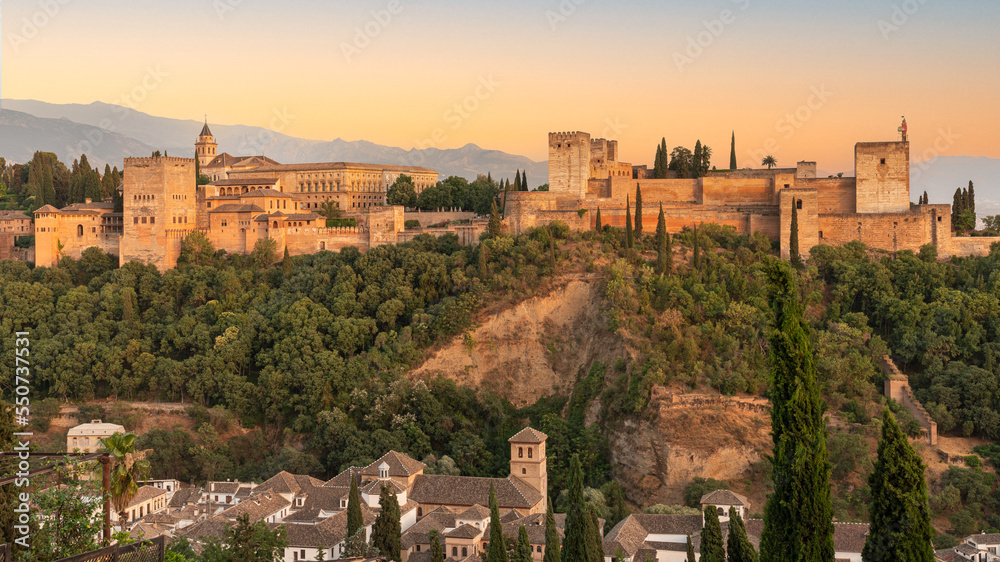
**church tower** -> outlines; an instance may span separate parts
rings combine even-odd
[[[211,132],[206,120],[196,143],[196,152],[200,167],[206,167],[217,155],[217,145]]]
[[[527,427],[508,440],[511,445],[510,475],[520,479],[539,491],[543,498],[547,498],[547,462],[545,444],[548,436],[530,427]]]

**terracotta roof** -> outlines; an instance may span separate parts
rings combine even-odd
[[[181,488],[176,490],[170,500],[168,506],[176,508],[182,507],[188,504],[193,504],[199,501],[203,491],[201,488],[193,487]]]
[[[314,548],[322,545],[329,548],[343,541],[343,537],[338,537],[334,531],[328,525],[293,523],[290,524],[286,523],[279,524],[273,523],[268,525],[272,530],[284,526],[287,534],[288,547],[297,547]]]
[[[58,209],[53,206],[49,204],[47,204],[35,210],[34,213],[53,213],[58,212]]]
[[[315,478],[304,475],[295,475],[285,471],[281,471],[276,475],[262,483],[255,488],[255,492],[271,491],[281,494],[297,494],[307,489],[311,490],[312,488],[323,485],[323,482]]]
[[[316,213],[311,212],[309,213],[301,213],[285,215],[285,220],[304,220],[308,221],[320,219],[320,215]]]
[[[722,505],[733,506],[747,506],[748,502],[746,497],[728,490],[716,490],[707,494],[703,495],[700,501],[700,505],[713,505],[718,506]]]
[[[405,489],[391,480],[382,481],[378,480],[375,480],[359,487],[359,491],[372,495],[379,495],[383,485],[387,486],[397,494],[403,491]]]
[[[458,519],[463,520],[482,520],[490,518],[490,510],[482,505],[478,504],[475,504],[458,515]]]
[[[861,553],[869,530],[869,525],[862,523],[846,523],[834,522],[834,540],[835,550],[838,552]],[[748,537],[755,545],[759,545],[760,535],[763,529],[763,519],[747,519],[745,523]]]
[[[160,488],[154,486],[144,485],[138,489],[136,494],[129,503],[129,507],[135,506],[141,503],[162,495],[166,495],[166,491]]]
[[[239,482],[209,482],[209,492],[219,494],[234,494],[239,490],[240,486]]]
[[[216,180],[206,185],[215,186],[243,186],[259,184],[260,185],[273,185],[278,182],[278,178],[242,178],[240,179],[232,179]]]
[[[444,529],[456,527],[456,515],[448,510],[439,508],[424,517],[405,531],[402,536],[402,548],[407,549],[416,544],[430,544],[429,534],[431,530],[443,531]]]
[[[443,534],[447,537],[470,539],[475,539],[483,535],[483,530],[468,524],[464,524]]]
[[[507,441],[514,443],[527,443],[538,444],[544,442],[548,436],[530,427],[526,427]]]
[[[330,533],[334,540],[329,543],[331,546],[338,544],[346,539],[347,521],[347,511],[345,510],[316,524],[315,527],[321,527],[324,532]],[[363,504],[361,505],[364,527],[368,527],[374,523],[376,516],[373,511]]]
[[[935,559],[944,562],[949,562],[958,555],[954,547],[951,548],[935,550]],[[958,560],[964,560],[963,558]]]
[[[260,521],[292,504],[278,493],[264,492],[265,493],[256,494],[235,505],[223,511],[220,515],[229,519],[234,520],[241,515],[246,514],[249,516],[251,521]]]
[[[241,194],[241,197],[269,197],[290,198],[294,198],[286,193],[269,188],[264,188],[262,189],[257,189]]]
[[[178,531],[177,534],[196,540],[202,540],[204,537],[225,538],[227,527],[233,523],[221,515],[216,515]]]
[[[382,164],[359,163],[349,162],[329,162],[327,163],[276,164],[268,166],[263,166],[255,170],[260,172],[283,171],[313,171],[342,170],[351,168],[385,172],[399,172],[432,173],[437,174],[438,172],[424,167],[414,166],[406,166]]]
[[[395,451],[390,451],[363,469],[361,474],[372,476],[379,476],[379,467],[383,462],[387,464],[389,468],[389,476],[394,477],[408,477],[421,472],[427,465],[406,455]],[[290,219],[297,215],[289,215]]]
[[[324,486],[331,486],[350,487],[352,478],[357,478],[360,480],[361,471],[364,470],[360,467],[350,467],[325,483]]]
[[[23,211],[17,210],[2,210],[0,213],[0,220],[31,220]]]
[[[1000,544],[1000,533],[987,533],[985,534],[976,534],[966,537],[966,542],[974,543],[978,545],[989,544]]]
[[[264,211],[255,205],[247,204],[227,203],[229,204],[224,204],[209,211],[209,213],[239,213],[250,212],[259,213]]]
[[[499,507],[530,509],[543,499],[540,493],[519,478],[511,476],[505,479],[440,475],[417,475],[408,497],[419,503],[463,506],[488,503],[490,484],[494,484]]]

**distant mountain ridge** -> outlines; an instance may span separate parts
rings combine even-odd
[[[84,151],[92,163],[102,166],[107,162],[121,167],[123,158],[130,156],[144,156],[157,149],[179,156],[193,156],[196,137],[202,126],[200,121],[158,117],[125,107],[101,102],[86,104],[54,104],[33,100],[3,99],[0,114],[0,155],[15,161],[27,161],[36,149],[54,152],[65,162],[70,162]],[[381,145],[367,141],[346,141],[340,138],[330,141],[296,138],[261,127],[209,123],[221,151],[236,155],[263,154],[283,163],[342,161],[424,166],[438,171],[443,178],[453,175],[473,179],[480,173],[489,173],[498,178],[513,178],[516,169],[526,170],[529,183],[532,187],[548,182],[548,164],[500,151],[484,149],[472,143],[456,149],[405,149]],[[35,117],[30,125],[24,115]]]

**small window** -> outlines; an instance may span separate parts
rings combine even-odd
[[[818,238],[823,238],[823,231],[819,231],[818,236],[820,237]]]
[[[522,473],[523,475],[526,474],[526,468],[522,468]]]
[[[462,555],[463,557],[467,557],[468,555],[468,551],[467,547],[462,547]]]
[[[518,456],[519,458],[523,458],[523,447],[519,447],[518,450]]]
[[[718,515],[720,516],[724,516],[725,514],[725,510],[721,507],[719,507],[718,510]]]
[[[530,447],[528,449],[528,457],[529,459],[533,457],[533,449],[534,448]]]
[[[77,233],[79,237],[83,235],[83,227],[82,225],[78,225]]]
[[[799,210],[803,209],[802,200],[797,200],[796,203],[796,208]]]
[[[885,158],[881,158],[880,160],[880,164],[883,165],[887,164],[886,163],[886,159]]]
[[[457,546],[453,546],[452,553],[453,556],[458,556],[458,548]]]
[[[790,184],[784,184],[784,188],[790,188]]]
[[[301,549],[300,552],[300,557],[304,560],[306,555],[304,549]]]
[[[942,222],[942,217],[937,217],[937,221],[940,222]]]
[[[150,219],[150,224],[154,224],[155,222],[155,216],[151,216]]]
[[[141,222],[142,224],[146,224],[147,222],[147,217],[142,217]]]
[[[417,510],[417,516],[420,517],[423,515],[422,511],[422,507],[418,507]],[[343,502],[341,503],[343,504]],[[341,506],[343,507],[343,505]]]

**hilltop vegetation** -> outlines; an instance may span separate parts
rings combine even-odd
[[[775,257],[771,240],[709,225],[674,235],[672,271],[658,275],[654,236],[641,237],[627,250],[620,229],[570,234],[563,224],[513,237],[502,237],[462,248],[454,236],[420,237],[409,244],[294,257],[274,267],[275,248],[262,245],[247,257],[217,252],[197,234],[185,242],[178,268],[164,273],[134,262],[117,269],[113,259],[92,248],[79,260],[63,259],[57,268],[31,268],[16,262],[0,262],[4,315],[0,323],[0,349],[9,360],[13,331],[31,329],[37,394],[75,402],[107,397],[192,402],[199,426],[196,434],[166,429],[149,432],[143,446],[155,445],[154,464],[162,475],[191,480],[268,477],[280,469],[329,476],[392,448],[428,462],[430,471],[483,475],[507,474],[507,438],[528,421],[550,435],[550,492],[555,498],[568,482],[570,452],[581,452],[588,487],[600,487],[612,478],[606,435],[620,429],[625,418],[645,415],[653,385],[767,396],[768,335],[772,322],[764,266]],[[873,254],[857,243],[840,248],[818,247],[798,276],[824,400],[842,427],[829,435],[837,519],[865,519],[873,444],[880,430],[882,374],[874,359],[888,353],[896,358],[942,431],[994,439],[1000,438],[1000,302],[1000,249],[985,257],[938,261],[929,247],[919,253]],[[405,375],[444,340],[467,333],[486,306],[497,308],[549,290],[568,272],[600,276],[609,326],[634,352],[612,363],[594,363],[580,374],[571,395],[547,397],[520,410],[488,390],[462,387],[442,378],[413,382]],[[958,532],[971,526],[1000,528],[994,473],[982,468],[953,468],[931,487],[933,508]],[[913,435],[920,428],[900,410],[901,425]],[[249,429],[221,439],[236,424]],[[765,471],[754,485],[768,486]],[[609,503],[618,492],[605,486]]]

